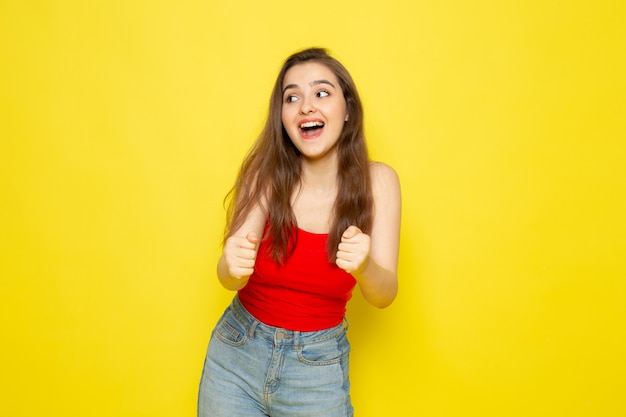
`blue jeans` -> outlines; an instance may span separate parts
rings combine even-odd
[[[343,323],[336,327],[320,331],[308,332],[291,331],[266,325],[254,318],[242,305],[236,295],[232,303],[226,310],[212,333],[201,379],[198,398],[198,416],[203,417],[352,417],[353,413],[349,392],[350,388],[348,366],[350,346],[346,336],[347,326]]]

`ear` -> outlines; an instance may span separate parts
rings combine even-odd
[[[349,119],[349,114],[346,114],[345,118],[345,122],[347,122]]]

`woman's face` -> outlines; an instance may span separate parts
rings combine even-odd
[[[282,123],[291,140],[297,148],[307,159],[320,159],[330,154],[334,150],[348,116],[346,102],[337,78],[329,68],[319,63],[311,62],[294,65],[286,72],[283,83]]]

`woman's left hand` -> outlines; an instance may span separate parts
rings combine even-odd
[[[357,226],[349,226],[343,234],[336,256],[336,263],[338,267],[349,273],[359,272],[364,268],[369,258],[370,246],[370,236],[364,233]]]

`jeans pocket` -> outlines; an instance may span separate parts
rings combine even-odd
[[[233,316],[226,314],[215,328],[214,334],[218,339],[227,344],[233,346],[241,346],[248,340],[246,330],[238,321],[234,320]]]
[[[343,353],[339,347],[338,342],[335,338],[332,338],[327,340],[315,343],[306,344],[299,349],[298,353],[298,357],[301,362],[308,365],[317,366],[324,366],[336,364],[341,362]]]

